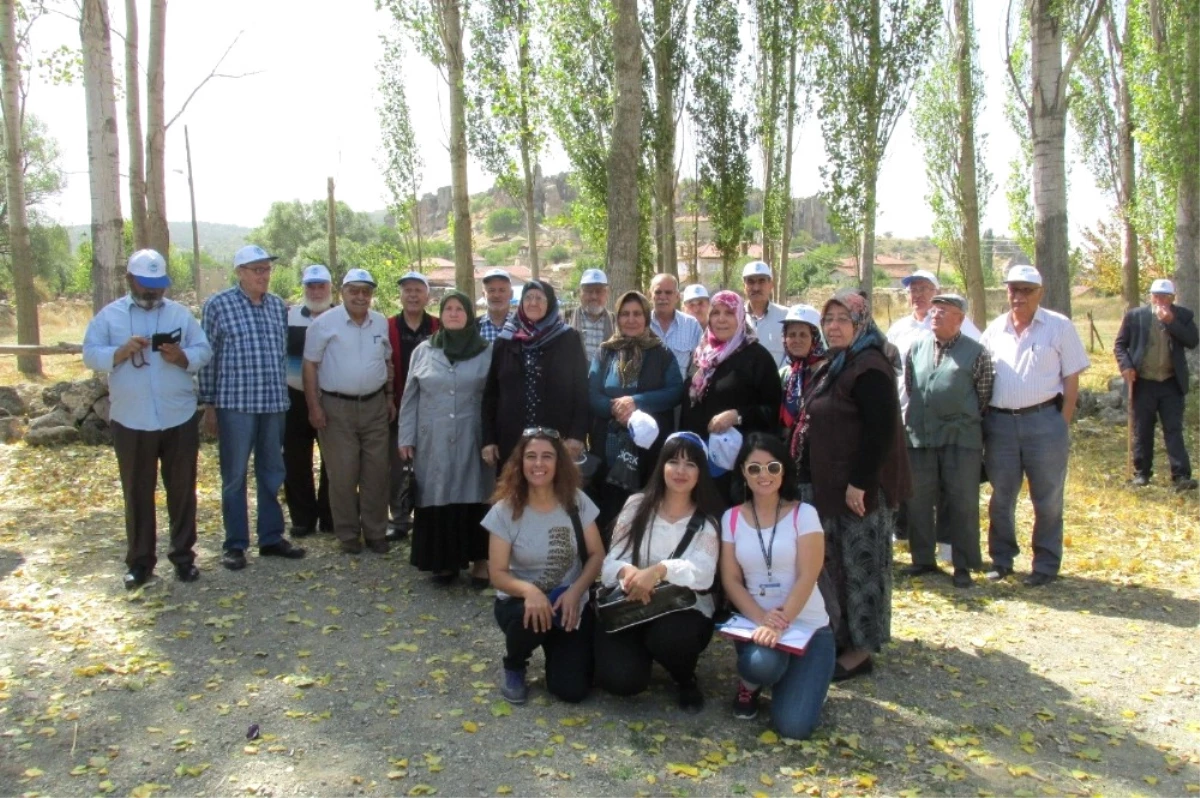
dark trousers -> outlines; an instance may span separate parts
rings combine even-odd
[[[318,486],[314,488],[313,469],[313,455],[318,436],[308,419],[308,411],[304,393],[288,387],[290,406],[286,414],[283,444],[283,454],[285,470],[284,491],[291,522],[294,527],[313,529],[319,525],[322,529],[332,531],[333,525],[328,492],[326,465],[322,456]]]
[[[936,544],[943,541],[951,543],[954,569],[979,569],[982,565],[979,508],[979,479],[983,450],[955,446],[908,448],[913,487],[913,494],[906,503],[907,515],[906,522],[913,565],[936,565]]]
[[[170,530],[169,560],[176,565],[190,565],[195,558],[193,549],[197,539],[196,516],[196,491],[199,432],[198,418],[194,417],[182,425],[159,431],[133,430],[112,420],[111,427],[124,497],[127,544],[126,566],[139,565],[152,571],[157,562],[155,496],[160,466],[166,496]]]
[[[506,670],[524,671],[533,652],[540,646],[544,651],[546,683],[549,692],[561,700],[575,704],[587,697],[591,687],[593,667],[593,637],[594,613],[589,605],[582,611],[580,627],[571,633],[555,626],[548,632],[535,632],[524,626],[524,599],[497,599],[494,605],[494,616],[505,637],[507,651],[502,664]]]
[[[1134,473],[1150,478],[1153,468],[1154,432],[1157,420],[1161,417],[1163,434],[1172,479],[1190,479],[1192,475],[1191,466],[1183,435],[1183,425],[1185,397],[1174,378],[1163,381],[1146,380],[1139,378],[1133,384],[1134,443]]]
[[[620,632],[606,633],[597,625],[595,648],[597,685],[614,695],[629,696],[644,692],[649,684],[653,662],[658,662],[677,684],[692,684],[695,680],[695,669],[700,655],[710,642],[713,632],[713,621],[695,609],[669,614]]]
[[[388,438],[389,477],[388,494],[388,512],[391,526],[401,529],[409,529],[412,523],[411,516],[414,510],[416,497],[412,495],[413,481],[407,471],[411,471],[412,465],[401,460],[399,456],[398,441],[398,419],[389,425]]]

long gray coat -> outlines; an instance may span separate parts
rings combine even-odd
[[[399,414],[398,446],[415,446],[414,468],[417,485],[417,507],[423,507],[486,502],[494,489],[494,471],[482,461],[481,405],[484,386],[492,358],[491,346],[472,359],[451,364],[442,350],[432,348],[426,340],[419,344],[413,353]]]

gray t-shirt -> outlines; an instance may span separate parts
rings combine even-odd
[[[582,567],[571,519],[567,511],[560,506],[549,512],[540,512],[527,505],[520,519],[514,520],[508,502],[499,502],[492,507],[481,523],[492,534],[510,543],[511,549],[509,569],[515,578],[532,583],[547,595],[557,587],[570,585],[579,577]],[[598,518],[598,507],[581,490],[575,495],[584,529]],[[497,590],[497,597],[508,598],[507,594]]]

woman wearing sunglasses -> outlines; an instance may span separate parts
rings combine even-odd
[[[632,495],[616,520],[613,543],[602,567],[601,579],[606,588],[619,584],[630,599],[650,602],[660,581],[704,592],[712,587],[717,566],[718,536],[715,518],[722,508],[716,501],[707,468],[707,449],[695,433],[680,432],[667,437],[644,492]],[[678,685],[678,704],[685,712],[697,713],[705,704],[695,674],[698,658],[710,641],[713,628],[714,601],[707,593],[697,596],[694,608],[660,616],[634,627],[611,633],[596,633],[597,684],[615,695],[632,696],[648,688],[653,662],[658,662]],[[690,526],[696,528],[687,546],[675,555]]]
[[[588,608],[589,590],[599,573],[605,555],[595,520],[599,511],[579,488],[580,476],[557,430],[538,427],[524,430],[505,464],[492,499],[495,504],[481,523],[490,532],[488,562],[490,580],[497,594],[493,612],[506,641],[501,694],[514,705],[527,701],[526,667],[534,650],[541,646],[545,654],[546,686],[552,695],[572,703],[585,699],[592,682],[592,642],[593,612]]]
[[[826,570],[836,596],[840,616],[835,626],[839,653],[835,682],[872,672],[871,652],[878,652],[890,636],[892,573],[892,541],[896,509],[912,492],[905,438],[895,386],[895,373],[884,350],[887,342],[873,320],[866,297],[857,289],[841,289],[823,306],[822,325],[828,348],[827,361],[819,366],[805,390],[799,418],[793,429],[790,448],[799,463],[800,483],[811,483],[813,502],[824,524],[826,536]]]
[[[736,465],[746,483],[748,500],[726,512],[722,520],[720,567],[725,594],[738,612],[756,626],[749,642],[736,642],[739,682],[734,702],[734,717],[749,720],[757,716],[759,695],[764,688],[770,688],[772,725],[782,736],[805,740],[817,726],[835,666],[835,644],[824,602],[816,585],[824,561],[825,535],[814,507],[799,501],[795,467],[782,440],[757,432],[746,439]],[[790,631],[813,632],[800,654],[779,647],[781,638]]]

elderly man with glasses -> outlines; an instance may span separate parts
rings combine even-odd
[[[213,358],[199,374],[200,400],[205,409],[204,422],[209,433],[217,435],[222,487],[222,516],[225,533],[222,563],[229,570],[240,570],[246,566],[245,550],[249,547],[249,526],[246,487],[249,458],[253,450],[257,488],[257,537],[260,557],[303,558],[305,549],[294,546],[284,536],[284,519],[277,495],[285,477],[282,449],[286,413],[289,403],[287,388],[287,306],[281,298],[268,292],[274,257],[257,245],[248,245],[236,251],[233,262],[238,284],[211,297],[203,306],[201,323],[213,349]]]

